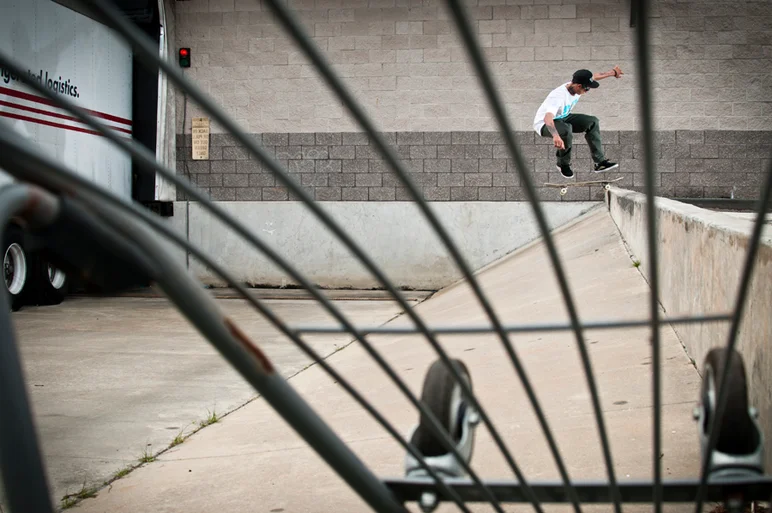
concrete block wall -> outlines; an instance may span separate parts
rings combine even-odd
[[[515,164],[497,132],[455,131],[451,132],[411,132],[383,133],[392,145],[428,201],[527,201]],[[657,131],[655,148],[658,194],[669,197],[720,197],[757,198],[763,174],[769,167],[772,132],[712,131]],[[319,201],[408,201],[412,198],[365,135],[357,132],[275,133],[252,135],[304,189]],[[284,201],[293,199],[285,186],[228,134],[216,134],[211,137],[210,161],[190,161],[190,137],[178,136],[178,145],[189,158],[178,162],[178,172],[188,177],[214,200],[233,201]],[[587,201],[603,199],[603,190],[598,186],[571,187],[565,196],[560,196],[558,188],[545,187],[545,183],[566,182],[555,169],[552,141],[530,132],[517,133],[517,141],[541,200]],[[606,155],[620,162],[620,169],[607,175],[623,178],[616,184],[627,189],[643,191],[644,179],[640,133],[631,131],[606,131],[604,136]],[[580,137],[576,142],[574,166],[578,180],[595,180],[601,176],[590,171],[592,163],[586,142]]]
[[[385,131],[495,130],[492,119],[444,3],[437,0],[289,0],[316,43]],[[638,128],[633,29],[627,0],[466,0],[479,37],[518,130],[530,129],[536,108],[548,91],[566,81],[577,68],[605,71],[618,64],[630,74],[627,78],[603,80],[601,88],[581,98],[580,111],[599,116],[607,130],[634,130]],[[772,110],[772,96],[767,76],[772,60],[772,8],[768,2],[705,0],[657,0],[652,9],[653,92],[659,129],[732,130],[762,130],[768,127]],[[193,48],[192,68],[186,72],[212,95],[250,132],[338,132],[359,130],[260,0],[192,0],[177,2],[178,44]]]
[[[513,169],[481,139],[497,129],[446,8],[439,0],[289,0],[309,33],[382,130],[390,134],[435,201],[523,199]],[[657,179],[663,195],[758,197],[759,174],[769,156],[772,88],[768,79],[772,63],[772,2],[697,0],[658,0],[652,7],[653,96],[656,127],[664,144],[657,152],[662,173]],[[381,167],[372,152],[341,141],[359,128],[259,0],[190,0],[175,2],[178,45],[192,47],[192,67],[185,73],[222,105],[245,131],[262,141],[287,140],[286,147],[301,151],[277,155],[301,181],[323,200],[342,201],[349,199],[397,199],[404,196],[388,174],[376,177]],[[537,185],[559,178],[554,171],[554,152],[531,129],[535,109],[550,90],[568,80],[578,67],[604,72],[617,64],[629,74],[621,79],[608,78],[580,101],[575,111],[598,116],[608,156],[622,163],[623,186],[640,187],[641,165],[634,141],[639,127],[634,38],[627,0],[467,0],[468,8],[521,142]],[[199,185],[210,188],[213,197],[269,201],[289,198],[255,168],[239,162],[244,150],[213,140],[212,162],[181,166],[189,157],[189,149],[179,155],[179,171],[208,176]],[[190,133],[190,117],[202,115],[200,108],[178,96],[178,133]],[[578,180],[588,178],[590,163],[586,148],[578,148],[575,166]],[[339,146],[316,141],[323,134],[341,142],[336,154],[302,148]],[[591,199],[598,196],[596,189],[573,189],[564,199]],[[474,141],[456,149],[452,139],[462,135]],[[557,199],[556,190],[540,191],[545,199]],[[291,144],[290,138],[302,143],[301,137],[313,137],[313,144]],[[441,156],[445,142],[450,137],[450,153]],[[463,169],[463,183],[454,169]],[[215,123],[213,133],[223,132]]]

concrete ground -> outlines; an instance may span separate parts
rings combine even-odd
[[[76,507],[83,512],[288,512],[367,511],[366,506],[278,416],[259,398],[162,455],[157,461],[140,468]],[[589,330],[585,333],[600,394],[617,477],[621,480],[650,478],[652,473],[651,333],[646,329]],[[606,478],[597,429],[574,337],[569,331],[512,335],[513,342],[535,388],[573,479]],[[559,230],[557,242],[581,319],[586,321],[605,319],[638,319],[647,317],[649,288],[630,259],[607,211],[600,209]],[[452,355],[462,358],[470,370],[476,392],[526,476],[532,480],[555,479],[559,476],[521,385],[496,336],[441,336],[441,342]],[[568,318],[544,246],[539,243],[523,249],[481,272],[481,284],[504,323],[565,322]],[[289,382],[378,476],[402,476],[404,455],[398,444],[316,365],[294,376]],[[662,327],[663,428],[662,468],[665,478],[696,477],[699,467],[698,441],[691,415],[701,380],[669,325]],[[327,359],[406,435],[418,419],[417,413],[358,344],[352,344]],[[423,339],[412,335],[370,336],[375,346],[418,395],[425,373],[435,356]],[[431,325],[485,324],[485,315],[463,282],[418,305],[415,310]],[[485,427],[478,430],[472,467],[485,479],[511,479],[513,475],[494,446]],[[263,344],[269,358],[280,359],[282,344]],[[188,375],[168,376],[168,384],[187,381]],[[506,507],[506,511],[533,510],[523,505]],[[626,507],[624,511],[652,511],[651,507]],[[686,506],[680,504],[665,511],[683,511]],[[546,511],[569,511],[565,508],[547,507]],[[612,511],[609,506],[584,511]],[[474,511],[490,511],[490,507],[479,506]],[[208,400],[219,396],[211,389]],[[440,511],[456,510],[448,505]],[[403,317],[393,323],[406,323]]]
[[[13,316],[56,504],[65,496],[104,482],[117,472],[136,464],[144,454],[153,455],[166,448],[177,436],[190,434],[212,414],[220,417],[253,399],[257,394],[164,298],[73,298],[56,307],[25,308]],[[242,328],[270,354],[283,376],[290,377],[307,366],[311,361],[241,299],[219,299],[218,303]],[[327,324],[332,319],[315,301],[293,299],[298,293],[288,291],[272,295],[291,299],[265,301],[288,324]],[[338,307],[357,323],[380,325],[399,313],[399,305],[373,292],[367,300],[335,300]],[[326,356],[350,340],[347,336],[308,338],[318,352]],[[350,298],[352,294],[328,292],[330,298]],[[414,304],[427,294],[411,293],[410,303]],[[234,297],[219,290],[215,296]]]

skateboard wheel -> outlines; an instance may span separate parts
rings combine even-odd
[[[610,190],[611,186],[610,184],[605,184],[604,187],[605,190]]]
[[[563,187],[565,188],[561,188],[560,193],[561,196],[566,194],[567,192],[567,188]]]

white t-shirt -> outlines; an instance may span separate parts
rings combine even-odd
[[[567,82],[551,91],[538,109],[534,119],[533,127],[538,134],[541,134],[541,128],[545,125],[544,118],[548,112],[552,113],[555,119],[562,119],[568,115],[579,100],[582,95],[571,95],[566,86],[571,82]]]

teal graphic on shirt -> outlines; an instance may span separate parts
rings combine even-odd
[[[578,95],[570,104],[565,107],[564,111],[563,108],[559,109],[559,110],[556,116],[554,116],[554,119],[561,119],[566,117],[579,100],[579,99]]]

